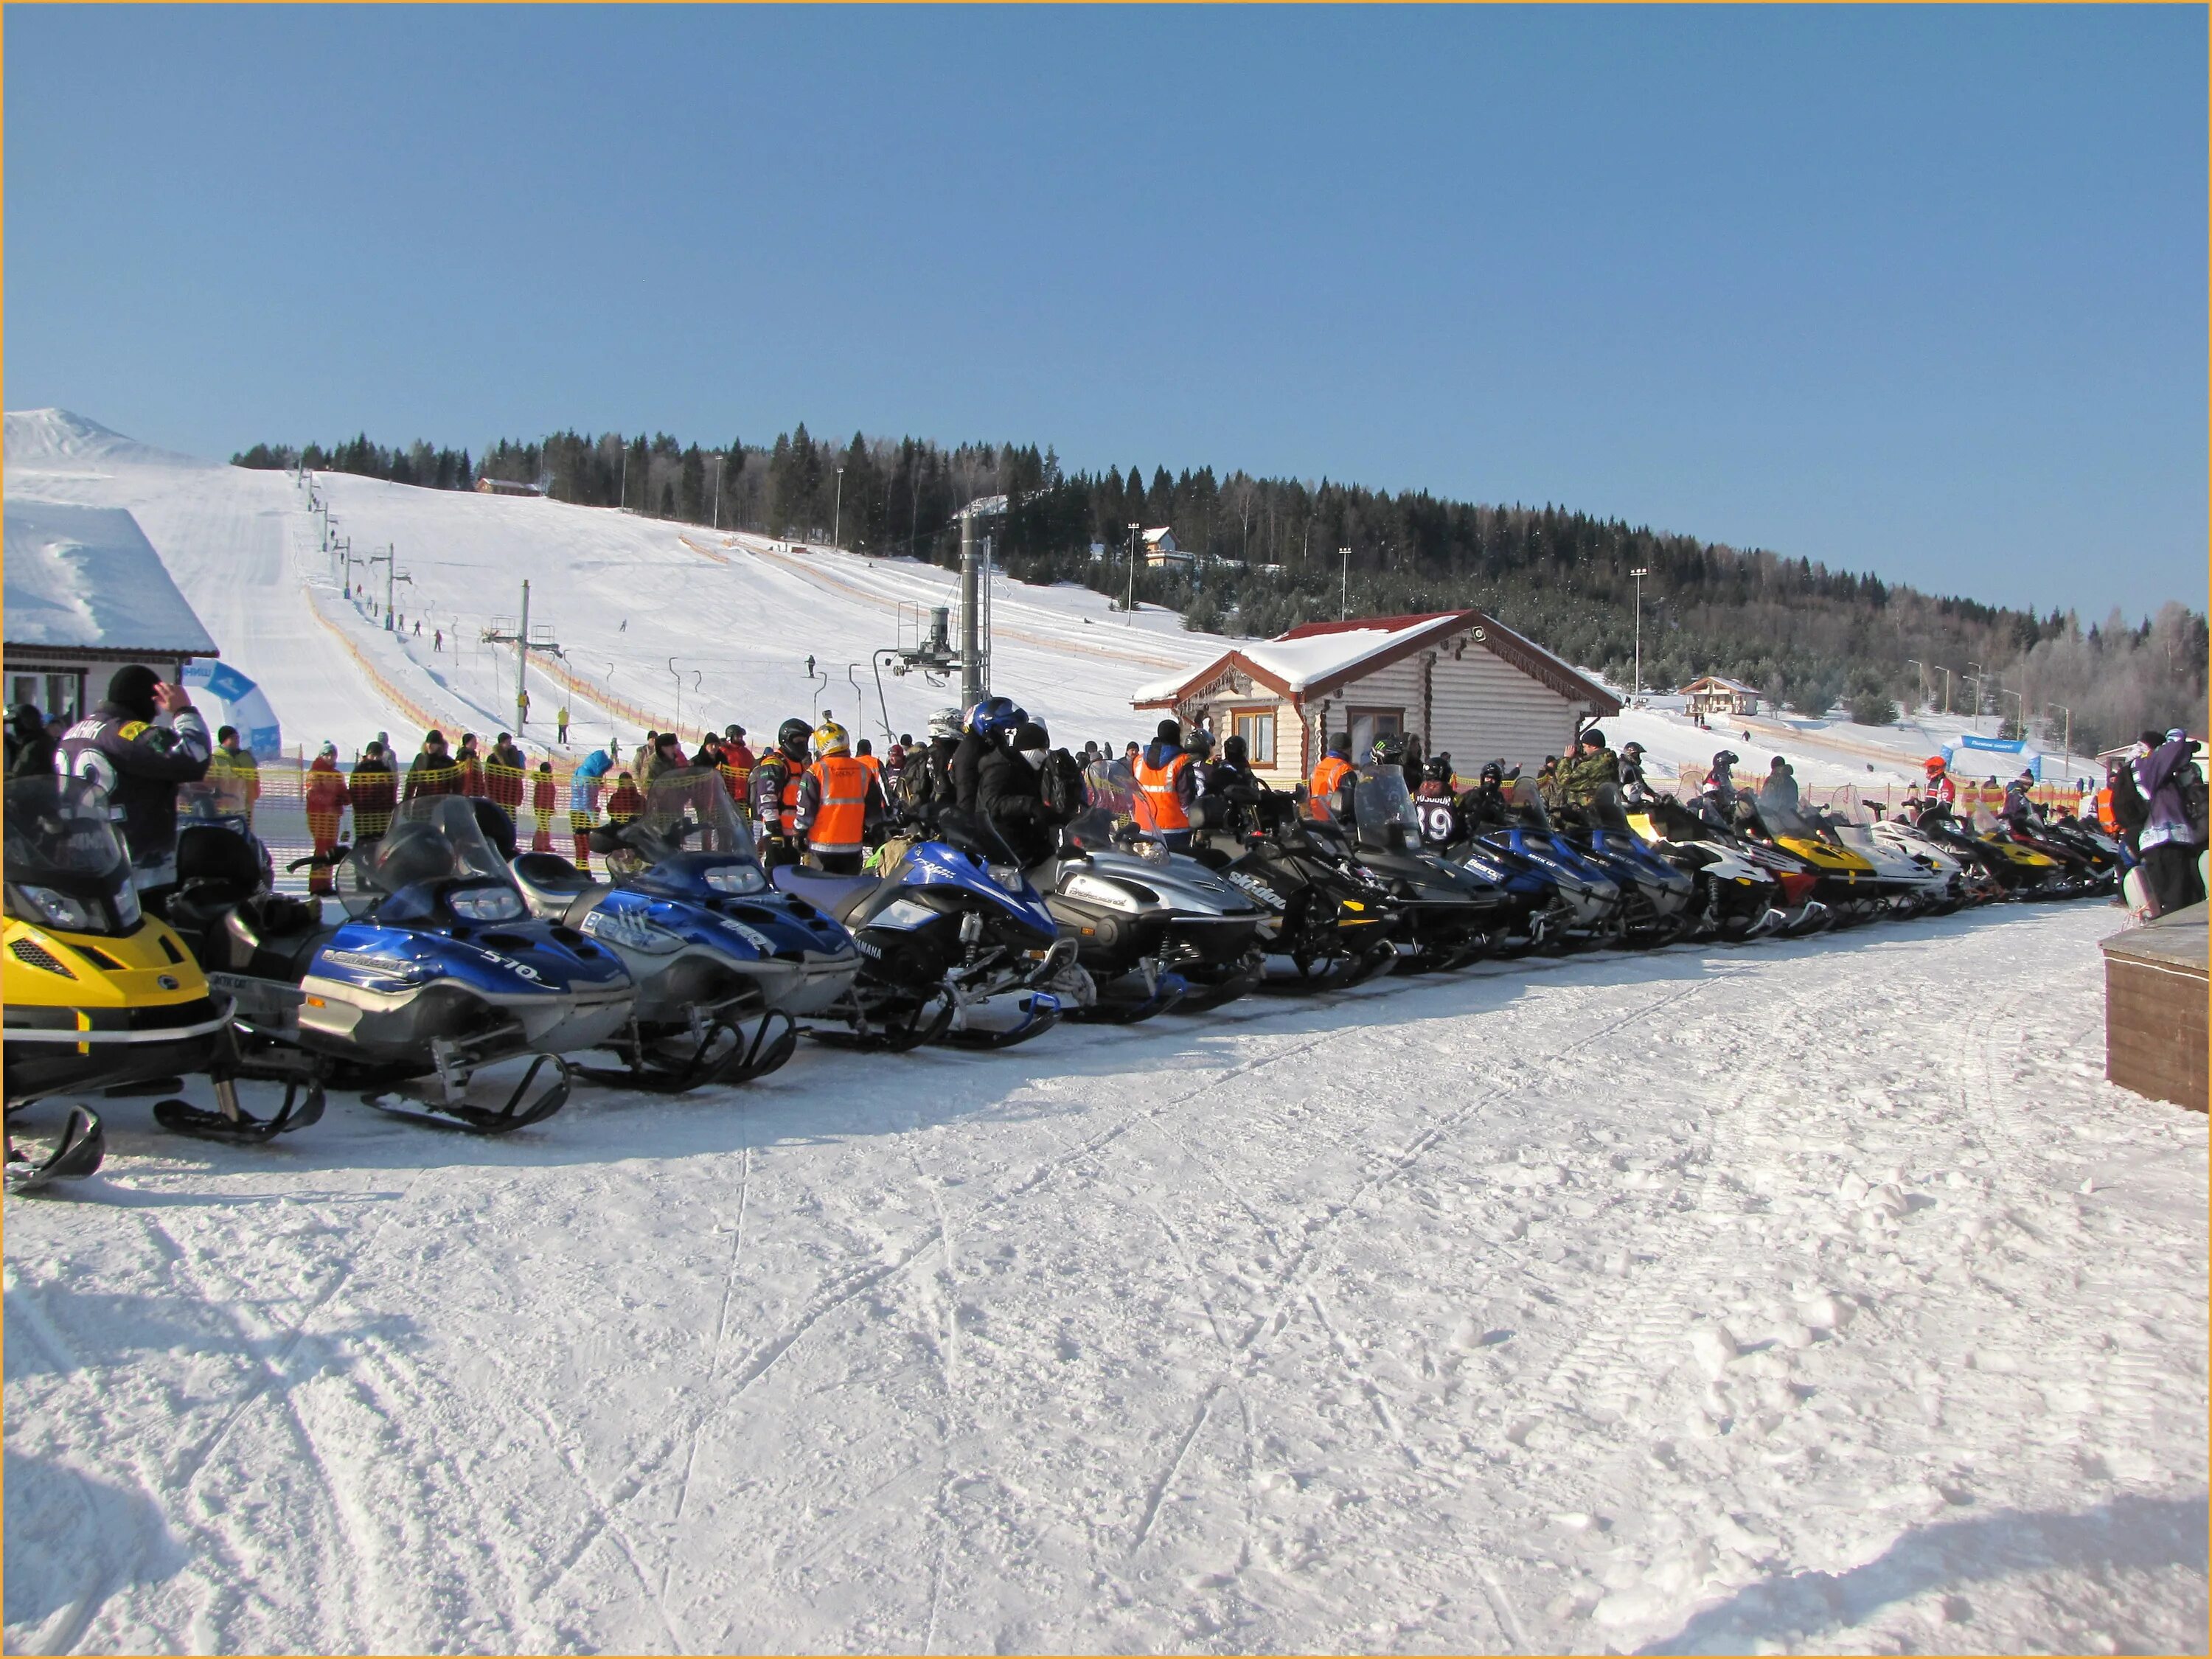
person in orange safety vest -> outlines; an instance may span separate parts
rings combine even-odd
[[[1161,720],[1153,741],[1139,754],[1133,769],[1133,816],[1139,826],[1173,850],[1187,850],[1191,842],[1192,822],[1189,810],[1200,791],[1200,768],[1184,745],[1181,728],[1176,719]]]
[[[1346,781],[1357,772],[1348,757],[1352,742],[1350,733],[1339,733],[1329,738],[1325,756],[1314,770],[1309,783],[1308,817],[1319,820],[1334,819],[1340,805],[1337,794]]]
[[[827,873],[859,874],[868,837],[878,833],[888,811],[881,788],[871,768],[850,752],[848,736],[840,725],[829,720],[813,732],[815,760],[799,782],[795,821],[796,833],[805,840],[811,860]]]

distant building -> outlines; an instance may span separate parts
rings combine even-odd
[[[537,497],[544,495],[544,489],[536,484],[483,477],[477,479],[473,486],[476,493],[501,495]]]
[[[0,676],[4,676],[7,702],[34,703],[47,717],[80,718],[101,698],[116,667],[142,663],[171,683],[182,682],[186,662],[219,655],[216,645],[173,580],[133,515],[126,509],[9,501],[5,506],[4,639],[0,639]]]
[[[1696,679],[1680,689],[1689,713],[1699,715],[1753,715],[1758,714],[1762,696],[1755,689],[1723,676],[1710,675]]]
[[[1170,711],[1186,726],[1204,723],[1219,738],[1243,735],[1255,770],[1280,784],[1310,775],[1331,732],[1350,732],[1357,753],[1383,734],[1419,736],[1427,753],[1449,752],[1457,771],[1470,775],[1492,758],[1533,773],[1545,756],[1562,754],[1587,719],[1618,714],[1621,704],[1604,688],[1479,610],[1305,624],[1275,638],[1238,646],[1193,673],[1141,688],[1132,701],[1136,709]]]
[[[1182,550],[1169,527],[1163,526],[1141,532],[1139,539],[1144,562],[1148,568],[1188,568],[1197,562],[1196,556]]]

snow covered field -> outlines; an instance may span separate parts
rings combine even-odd
[[[1731,951],[1698,947],[1381,982],[1312,1004],[1249,998],[1210,1018],[1056,1033],[1008,1054],[866,1058],[812,1048],[753,1089],[673,1103],[592,1091],[542,1127],[495,1145],[394,1125],[342,1098],[322,1124],[261,1152],[178,1143],[112,1102],[108,1165],[76,1202],[8,1201],[5,1632],[10,1650],[2202,1650],[2206,1626],[2206,1120],[2103,1084],[2098,939],[2118,914],[2086,904],[1996,912]]]

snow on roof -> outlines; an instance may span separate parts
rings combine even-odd
[[[9,468],[31,471],[84,472],[115,465],[206,467],[221,465],[141,443],[71,411],[57,408],[8,411],[4,416],[5,459]]]
[[[1710,688],[1724,690],[1732,693],[1753,696],[1762,696],[1757,689],[1724,676],[1711,674],[1699,677],[1681,688],[1681,692],[1685,694],[1699,688]]]
[[[1313,684],[1343,672],[1401,642],[1408,635],[1462,613],[1448,611],[1340,622],[1302,624],[1273,639],[1243,646],[1243,655],[1286,681],[1294,691],[1302,691]]]
[[[4,635],[8,644],[204,656],[218,655],[216,643],[176,586],[131,513],[128,509],[9,501],[4,514]]]

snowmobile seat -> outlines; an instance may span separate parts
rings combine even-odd
[[[881,885],[878,878],[870,875],[842,876],[828,874],[797,866],[782,866],[772,872],[772,881],[780,890],[807,900],[811,904],[843,922]]]
[[[319,908],[278,895],[260,895],[230,910],[223,920],[224,948],[230,970],[255,978],[295,983],[306,975],[316,951],[337,931],[320,925]]]
[[[534,852],[519,855],[511,863],[516,876],[533,889],[546,892],[580,892],[596,884],[592,878],[557,854]]]

